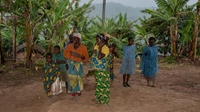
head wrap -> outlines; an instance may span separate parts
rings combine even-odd
[[[82,38],[80,33],[73,33],[73,37],[78,37],[81,41]]]
[[[107,43],[109,39],[108,37],[103,34],[97,34],[99,35],[95,36],[104,42]]]

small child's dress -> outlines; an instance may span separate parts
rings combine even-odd
[[[44,67],[45,72],[43,76],[44,83],[44,87],[45,93],[48,95],[46,96],[57,95],[62,92],[62,86],[60,78],[60,73],[59,68],[54,64],[56,63],[46,63]]]

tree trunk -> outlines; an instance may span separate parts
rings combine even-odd
[[[194,27],[194,29],[192,41],[192,50],[190,52],[191,59],[194,60],[196,59],[197,47],[198,32],[199,17],[200,7],[199,5],[197,5],[196,14],[195,22]],[[200,0],[197,1],[200,3]]]
[[[16,26],[14,24],[14,28],[13,41],[13,59],[16,63],[16,35],[17,37],[16,30]]]
[[[175,32],[174,39],[175,37],[174,44],[174,56],[176,60],[178,56],[177,53],[177,47],[178,33],[178,23],[176,19],[175,21]]]
[[[3,46],[2,40],[1,29],[0,31],[0,50],[1,60],[1,64],[5,64],[6,62],[4,56],[4,54],[2,46]],[[3,14],[1,12],[0,24],[3,23]]]
[[[73,29],[73,33],[76,33],[76,30],[77,28],[74,24]]]
[[[171,52],[172,56],[176,57],[174,58],[177,59],[177,51],[176,53],[177,45],[177,33],[178,27],[177,29],[177,24],[175,21],[175,24],[171,23],[170,24],[170,29],[171,43]]]
[[[30,33],[30,9],[28,1],[26,5],[25,15],[26,17],[25,16],[26,20],[26,46],[27,44],[26,49],[26,64],[25,62],[26,66],[26,67],[30,67],[31,63],[31,48]]]
[[[52,49],[52,44],[54,32],[54,30],[53,28],[51,35],[50,36],[50,40],[48,48],[48,52],[50,53]]]

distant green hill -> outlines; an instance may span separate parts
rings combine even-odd
[[[150,15],[142,13],[141,10],[144,10],[144,8],[134,8],[129,6],[125,6],[121,4],[117,3],[107,3],[106,6],[106,18],[110,18],[115,17],[120,13],[124,14],[127,13],[128,20],[130,21],[134,21],[138,19],[140,17],[146,16],[147,18],[151,16]],[[91,12],[89,16],[91,17],[95,17],[98,16],[102,17],[102,4],[93,4],[94,7],[95,5],[95,10]],[[151,10],[153,8],[152,6]]]

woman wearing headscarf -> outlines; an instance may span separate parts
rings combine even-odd
[[[155,41],[156,41],[154,37],[150,37],[149,40],[149,45],[146,46],[143,52],[142,57],[142,61],[140,65],[140,69],[142,70],[141,74],[142,73],[147,81],[147,86],[150,86],[149,82],[152,81],[152,83],[151,87],[155,87],[155,78],[158,71],[158,49],[156,45],[155,46]]]
[[[110,62],[111,60],[108,55],[109,53],[109,49],[107,45],[108,39],[104,34],[98,34],[96,37],[96,46],[94,47],[93,54],[91,58],[91,67],[92,67],[96,70],[95,75],[96,85],[95,98],[97,102],[97,103],[102,104],[107,104],[109,103],[110,95]]]
[[[73,37],[73,43],[70,43],[66,48],[64,52],[64,55],[65,57],[68,61],[68,92],[73,96],[80,96],[83,89],[83,82],[82,78],[83,74],[83,62],[87,62],[89,59],[87,47],[81,44],[80,39],[81,41],[81,34],[79,33],[74,33],[72,39]]]

